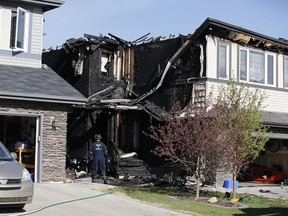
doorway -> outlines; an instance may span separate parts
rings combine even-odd
[[[17,152],[17,159],[29,172],[33,181],[36,182],[41,182],[41,158],[42,150],[41,152],[42,140],[42,116],[28,113],[0,113],[0,140],[6,147],[10,152]]]

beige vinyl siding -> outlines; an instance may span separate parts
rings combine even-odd
[[[231,43],[231,56],[230,54],[231,69],[230,73],[231,78],[237,79],[238,75],[238,53],[239,53],[238,49],[238,45],[234,43]]]
[[[265,111],[283,113],[288,113],[288,108],[287,110],[288,104],[288,90],[279,89],[275,88],[275,90],[271,88],[262,88],[266,96],[263,106]],[[208,81],[207,84],[207,93],[208,95],[211,91],[213,95],[213,97],[217,97],[218,96],[219,86],[225,84],[222,82],[212,81]],[[253,86],[254,87],[249,87],[252,91],[257,89]],[[261,89],[261,86],[259,86],[259,89]]]
[[[214,37],[207,35],[206,38],[207,42],[206,51],[206,76],[210,78],[217,78],[217,43],[217,39]]]
[[[284,55],[282,54],[278,54],[278,56],[276,58],[277,66],[276,64],[277,75],[276,73],[277,84],[278,88],[284,88]]]
[[[31,53],[40,54],[42,53],[42,45],[43,27],[43,14],[42,10],[38,9],[34,9],[32,17],[33,18],[32,22],[32,26],[31,39]]]

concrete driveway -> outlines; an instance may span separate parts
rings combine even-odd
[[[139,201],[133,200],[126,197],[122,197],[116,192],[112,193],[115,188],[116,187],[97,183],[43,183],[39,184],[35,183],[34,194],[34,198],[32,204],[27,204],[22,212],[0,212],[0,215],[26,215],[49,216],[53,215],[58,216],[58,215],[81,216],[97,215],[106,216],[133,216],[137,215],[142,216],[184,216],[189,214],[183,214],[143,203]],[[109,187],[113,191],[105,193]]]

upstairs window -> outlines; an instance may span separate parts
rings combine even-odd
[[[239,80],[245,82],[260,84],[267,85],[275,85],[276,67],[275,60],[275,56],[276,55],[267,53],[254,50],[244,49],[240,49],[240,58],[239,63],[240,61],[239,69],[240,67],[239,74]]]
[[[287,88],[288,88],[288,56],[285,56],[284,59],[284,87]]]
[[[17,11],[12,11],[11,14],[11,20],[10,39],[10,47],[13,49],[24,50],[27,45],[26,46],[28,39],[27,37],[28,33],[28,22],[27,17],[28,19],[27,12],[25,9],[19,7],[18,6]]]
[[[225,79],[229,79],[229,45],[224,43],[219,43],[218,48],[218,74],[219,78]]]

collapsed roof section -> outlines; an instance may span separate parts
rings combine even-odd
[[[211,18],[207,18],[197,30],[190,36],[194,39],[203,39],[203,36],[207,35],[214,35],[224,39],[227,39],[233,42],[235,42],[244,46],[248,46],[270,51],[273,52],[285,54],[288,54],[288,40],[281,38],[277,39],[240,27],[233,25]]]
[[[203,73],[203,59],[201,60],[201,51],[200,44],[205,45],[206,41],[206,35],[210,35],[231,41],[244,46],[254,47],[278,53],[288,54],[288,45],[287,40],[273,38],[239,27],[223,22],[214,19],[208,18],[203,23],[192,35],[175,37],[166,39],[162,37],[154,38],[148,38],[148,34],[143,36],[132,42],[124,40],[114,35],[109,34],[110,37],[102,36],[96,36],[85,34],[84,38],[74,39],[69,39],[62,47],[66,53],[73,53],[73,58],[72,65],[76,77],[83,76],[87,76],[88,81],[84,82],[79,85],[79,80],[73,80],[72,86],[85,86],[89,83],[90,89],[83,93],[89,98],[89,102],[80,107],[87,109],[139,110],[143,110],[154,117],[159,120],[165,120],[170,117],[169,110],[173,105],[173,101],[178,94],[178,100],[182,100],[183,108],[191,101],[193,80],[205,79],[205,69]],[[88,75],[83,75],[83,61],[85,61],[89,71]],[[92,68],[96,65],[101,68],[96,76]],[[100,54],[96,55],[97,50]],[[89,56],[90,60],[86,60]]]
[[[139,57],[135,60],[135,53],[140,52],[150,53],[154,52],[154,56],[159,56],[164,67],[166,59],[171,58],[167,53],[174,55],[181,43],[181,39],[178,38],[169,42],[162,42],[163,37],[152,39],[147,37],[148,34],[132,42],[128,42],[109,33],[110,37],[96,36],[85,34],[83,38],[75,39],[73,38],[68,40],[57,50],[47,51],[43,53],[43,62],[47,64],[83,94],[87,96],[89,100],[85,105],[76,106],[87,109],[111,109],[119,111],[128,110],[143,110],[153,116],[158,120],[166,119],[170,115],[166,111],[150,101],[147,95],[143,99],[139,99],[139,95],[146,91],[145,89],[154,88],[154,84],[158,82],[155,92],[162,84],[167,72],[172,67],[171,63],[161,76],[162,65],[160,66],[158,60],[155,64],[155,58],[149,60],[151,64],[147,65],[141,64],[145,61],[145,55],[143,60],[143,55]],[[155,76],[154,71],[147,71],[147,66],[149,70],[160,70],[155,79],[149,76]],[[95,86],[88,90],[83,89],[85,85]],[[64,62],[72,61],[68,68]],[[102,68],[92,69],[98,64]],[[62,57],[65,55],[70,56],[68,60]],[[106,63],[103,59],[103,56],[107,56]],[[74,77],[72,77],[71,71],[74,70]],[[158,50],[165,54],[159,55]],[[140,44],[144,46],[138,50]],[[106,65],[101,65],[104,61]],[[146,67],[144,71],[142,66]],[[68,75],[66,71],[70,71]],[[165,50],[160,49],[165,47]],[[158,81],[159,77],[162,80]],[[85,78],[85,81],[80,81]]]

